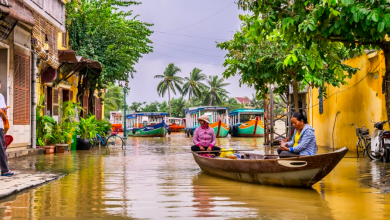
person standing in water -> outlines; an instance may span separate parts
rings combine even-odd
[[[311,156],[317,154],[317,149],[316,140],[314,132],[314,128],[307,124],[307,118],[300,112],[295,112],[291,119],[292,125],[294,126],[295,130],[294,134],[290,142],[280,141],[280,146],[277,150],[279,155],[307,155]]]
[[[0,93],[0,160],[1,172],[1,176],[10,176],[15,174],[10,170],[9,169],[8,164],[8,160],[6,152],[5,138],[4,133],[4,125],[5,124],[2,122],[7,120],[7,116],[5,114],[5,110],[7,109],[7,105],[6,107],[4,96]],[[0,81],[0,90],[1,88],[1,79]]]
[[[193,151],[219,151],[220,149],[219,147],[215,146],[216,142],[216,137],[215,133],[213,129],[209,127],[209,118],[207,115],[203,115],[197,119],[200,124],[200,126],[195,130],[193,138],[193,143],[196,144],[191,147],[192,152]]]

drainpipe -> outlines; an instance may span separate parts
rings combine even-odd
[[[36,71],[35,67],[36,63],[36,60],[34,52],[31,52],[31,148],[36,148]]]

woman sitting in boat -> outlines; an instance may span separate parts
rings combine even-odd
[[[219,151],[220,149],[219,147],[215,146],[216,142],[216,136],[214,130],[214,129],[209,127],[209,118],[207,115],[203,115],[197,119],[200,124],[200,125],[195,131],[193,137],[193,142],[195,145],[191,147],[192,152],[193,151],[206,151],[204,150],[211,151]]]
[[[279,154],[284,155],[309,155],[309,156],[317,154],[317,149],[316,140],[314,132],[314,128],[307,124],[307,118],[300,112],[295,112],[291,119],[292,125],[294,126],[295,130],[294,134],[291,141],[287,142],[283,141],[280,142],[280,146],[278,150],[277,150]]]

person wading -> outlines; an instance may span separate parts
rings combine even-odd
[[[307,119],[303,114],[299,112],[295,112],[291,119],[292,125],[294,126],[295,130],[294,134],[291,141],[287,142],[283,141],[280,141],[280,146],[277,150],[281,156],[286,155],[309,155],[309,156],[317,154],[317,149],[316,140],[314,132],[314,128],[307,124]]]
[[[195,130],[193,138],[193,143],[196,144],[191,147],[192,152],[193,151],[206,151],[204,150],[211,151],[219,151],[220,149],[219,147],[215,146],[216,142],[216,137],[215,133],[213,129],[209,127],[209,118],[207,115],[203,115],[197,119],[200,124],[200,126]]]
[[[6,107],[4,96],[0,93],[0,160],[1,172],[1,176],[10,176],[15,174],[10,170],[9,171],[8,162],[6,151],[5,139],[4,132],[4,125],[3,121],[4,121],[8,120],[6,115],[5,114],[5,110],[7,109],[7,105]],[[1,88],[1,79],[0,81],[0,90]]]

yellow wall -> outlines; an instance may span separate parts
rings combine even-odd
[[[356,146],[357,138],[355,134],[355,127],[350,127],[349,123],[355,123],[359,126],[366,125],[370,130],[370,134],[373,130],[373,124],[370,120],[378,121],[383,120],[387,120],[385,105],[385,94],[382,94],[382,80],[385,73],[385,64],[383,52],[379,51],[351,59],[343,62],[353,67],[358,67],[359,71],[350,79],[347,79],[348,84],[340,87],[340,88],[329,86],[326,91],[327,93],[327,99],[324,98],[323,105],[323,114],[319,114],[319,108],[318,89],[311,89],[308,95],[309,106],[308,117],[309,123],[314,127],[317,141],[317,145],[322,146],[333,147],[332,142],[332,133],[336,114],[339,110],[334,130],[334,148],[340,148],[346,146],[351,150],[356,150]]]

